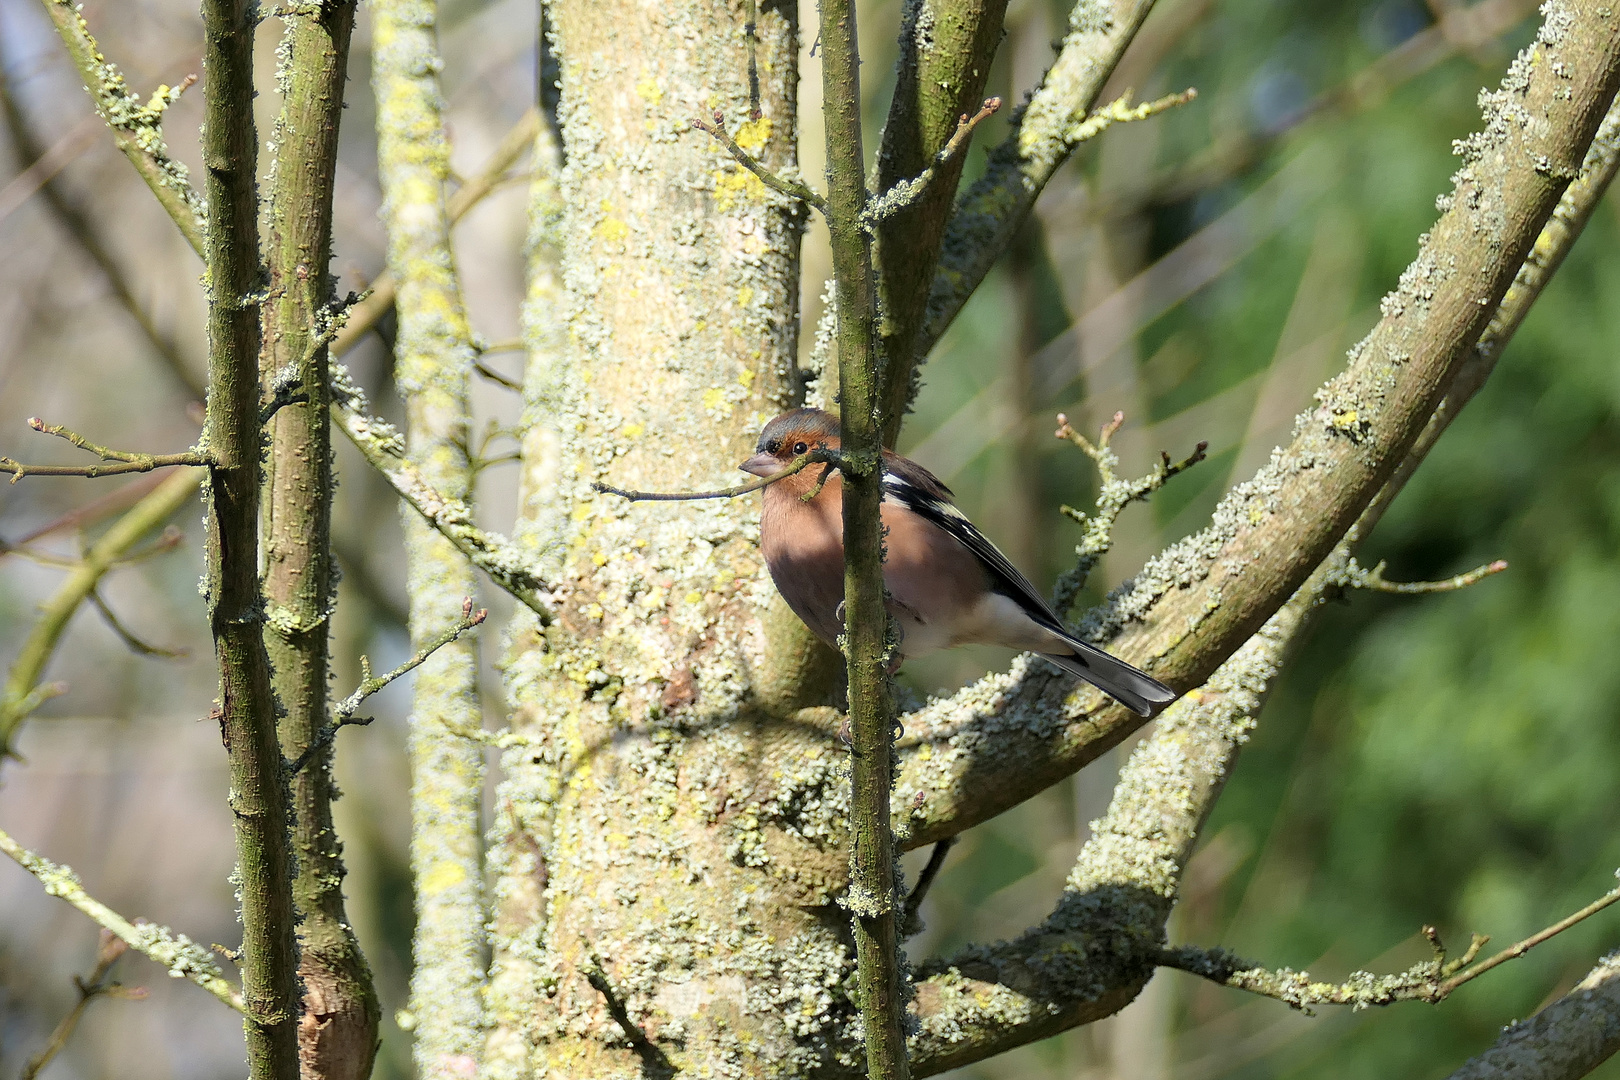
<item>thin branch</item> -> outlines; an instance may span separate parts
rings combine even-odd
[[[145,643],[124,626],[97,591],[92,590],[90,600],[107,624],[128,648],[139,655],[169,659],[180,659],[189,655],[189,650],[183,648],[171,650]]]
[[[81,466],[61,466],[26,464],[7,457],[0,457],[0,471],[12,472],[12,484],[26,476],[73,476],[91,478],[153,471],[157,469],[182,466],[210,466],[217,460],[211,453],[196,450],[171,454],[154,454],[116,450],[89,442],[86,438],[60,425],[47,425],[37,417],[30,417],[27,422],[36,431],[60,437],[103,460],[116,463],[111,465]]]
[[[203,251],[202,199],[191,185],[187,168],[171,156],[163,138],[161,124],[166,111],[196,79],[189,75],[176,86],[159,86],[146,103],[130,90],[117,66],[108,61],[84,20],[79,5],[58,0],[41,0],[100,116],[112,130],[118,146],[196,250]]]
[[[507,389],[521,393],[523,388],[521,383],[509,378],[485,364],[482,360],[474,361],[474,370],[482,377]]]
[[[237,1011],[245,1011],[242,998],[225,978],[208,951],[185,936],[155,924],[131,922],[87,894],[76,874],[69,868],[52,862],[22,847],[8,834],[0,829],[0,849],[41,882],[50,895],[63,899],[133,948],[162,966],[171,977],[188,979]]]
[[[785,196],[807,203],[826,215],[828,211],[828,201],[803,183],[782,178],[773,173],[738,144],[725,128],[723,113],[717,109],[713,112],[713,123],[696,118],[691,121],[692,126],[709,134],[722,144],[735,160],[770,188]]]
[[[643,1060],[645,1073],[654,1077],[673,1076],[676,1070],[663,1050],[654,1043],[630,1016],[624,1003],[613,988],[599,957],[592,955],[584,973],[588,982],[602,997],[609,1013],[620,1027],[632,1047]]]
[[[447,496],[430,483],[419,468],[404,457],[404,438],[388,422],[366,414],[364,396],[340,367],[334,367],[333,421],[400,497],[501,588],[534,612],[545,626],[554,618],[548,584],[537,575],[529,556],[506,536],[477,527],[467,503]]]
[[[299,1080],[298,1032],[301,1006],[292,886],[291,810],[277,728],[277,706],[262,632],[264,615],[258,565],[263,478],[259,421],[262,267],[259,243],[258,141],[254,115],[254,37],[256,5],[248,0],[202,0],[205,83],[201,156],[206,172],[206,228],[203,232],[209,373],[204,441],[212,456],[206,502],[206,567],[204,589],[219,682],[219,725],[229,764],[229,798],[237,851],[236,880],[243,934],[242,993],[247,1004],[246,1049],[250,1080]]]
[[[851,737],[850,882],[842,903],[851,916],[857,957],[853,993],[860,1006],[869,1080],[906,1080],[910,1074],[905,1037],[906,998],[902,980],[897,931],[899,908],[890,807],[894,772],[895,706],[887,671],[894,646],[883,576],[882,467],[884,405],[880,372],[882,357],[877,338],[876,285],[869,234],[860,226],[868,196],[864,176],[856,0],[822,0],[820,14],[828,195],[824,210],[829,229],[837,305],[844,573],[844,634],[841,639],[846,662]]]
[[[750,114],[751,120],[758,120],[762,116],[757,54],[758,45],[757,26],[757,0],[747,0],[744,30],[748,51],[748,71]]]
[[[953,160],[957,154],[964,150],[974,130],[981,121],[998,111],[1003,101],[998,97],[991,97],[973,114],[962,113],[954,133],[921,173],[911,179],[899,181],[887,190],[873,198],[862,212],[861,227],[875,234],[879,225],[885,220],[916,202],[935,179],[939,169]]]
[[[926,864],[905,901],[899,927],[900,936],[911,937],[922,930],[918,917],[922,903],[943,867],[950,850],[957,843],[958,837],[947,837],[934,845]]]
[[[1124,423],[1124,412],[1116,412],[1094,443],[1071,427],[1065,414],[1058,414],[1055,436],[1076,446],[1096,463],[1100,482],[1095,514],[1089,514],[1067,506],[1060,507],[1062,512],[1083,527],[1082,539],[1076,549],[1077,561],[1074,567],[1059,576],[1053,591],[1053,609],[1061,615],[1066,614],[1098,563],[1112,547],[1114,526],[1126,506],[1133,502],[1146,500],[1170,479],[1205,459],[1208,441],[1200,441],[1189,456],[1174,463],[1167,452],[1161,451],[1161,462],[1153,472],[1133,481],[1123,481],[1117,476],[1118,459],[1110,447],[1111,440]]]
[[[1312,1005],[1349,1005],[1357,1009],[1409,1000],[1437,1003],[1474,978],[1523,955],[1540,944],[1620,901],[1619,887],[1571,915],[1483,961],[1473,963],[1488,939],[1476,934],[1464,955],[1449,962],[1436,931],[1426,927],[1424,933],[1434,947],[1435,957],[1399,973],[1383,976],[1357,971],[1340,984],[1313,982],[1307,973],[1284,968],[1273,971],[1248,962],[1223,949],[1207,949],[1186,945],[1160,949],[1155,960],[1160,965],[1186,971],[1217,983],[1282,1001],[1294,1008],[1308,1011]]]
[[[488,614],[487,609],[473,609],[473,601],[469,596],[464,602],[461,620],[432,640],[401,665],[379,677],[371,676],[368,658],[361,656],[362,680],[353,693],[333,707],[330,721],[320,732],[316,739],[288,769],[290,776],[299,773],[313,756],[331,744],[338,731],[347,726],[363,726],[371,723],[371,718],[356,718],[355,714],[365,700],[418,667],[441,648],[455,641],[468,631],[484,622]]]
[[[1542,1008],[1536,1015],[1506,1026],[1492,1046],[1460,1067],[1448,1080],[1573,1080],[1587,1075],[1620,1050],[1620,950],[1603,957],[1587,975],[1566,994]]]
[[[35,1080],[41,1070],[64,1049],[92,1001],[101,996],[114,996],[136,999],[146,996],[143,989],[125,989],[119,983],[108,981],[111,969],[128,949],[127,943],[104,928],[100,932],[96,963],[88,978],[73,977],[78,998],[71,1010],[58,1024],[49,1037],[45,1046],[28,1061],[19,1076],[19,1080]]]
[[[498,187],[511,168],[531,147],[540,122],[538,108],[531,108],[506,134],[480,170],[461,185],[446,201],[446,210],[451,224],[455,223]],[[369,295],[351,311],[347,322],[330,346],[335,357],[345,355],[393,308],[398,285],[391,271],[385,270],[369,285]]]
[[[6,678],[0,697],[0,756],[7,754],[17,725],[49,698],[66,689],[56,684],[41,684],[43,673],[72,616],[113,566],[143,539],[173,517],[193,497],[204,478],[201,470],[190,470],[167,477],[118,520],[84,554],[81,562],[43,606]]]
[[[819,448],[798,456],[781,470],[732,487],[710,491],[663,493],[637,491],[618,488],[595,480],[590,486],[597,492],[615,495],[630,501],[691,501],[736,497],[762,489],[799,472],[811,464],[826,463],[836,467],[841,460],[840,454],[823,448]],[[807,501],[819,491],[819,487],[803,496]]]
[[[1352,559],[1336,584],[1340,586],[1401,595],[1421,595],[1457,591],[1508,569],[1507,561],[1498,560],[1450,578],[1434,581],[1394,582],[1384,579],[1386,563],[1381,560],[1371,571],[1361,567]]]

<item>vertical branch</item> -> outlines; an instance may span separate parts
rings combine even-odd
[[[274,417],[264,530],[267,619],[263,638],[274,669],[274,686],[284,711],[280,739],[289,759],[300,759],[328,723],[329,616],[336,597],[331,548],[332,469],[329,358],[322,331],[334,294],[330,273],[333,190],[354,0],[341,1],[288,10],[280,78],[284,98],[274,137],[266,234],[269,283],[264,313],[263,372],[266,379],[297,386],[304,400],[281,407]],[[326,744],[291,780],[301,974],[305,991],[298,1041],[304,1076],[358,1080],[368,1075],[375,1052],[380,1012],[371,975],[344,911],[342,851],[332,821],[331,747]]]
[[[374,6],[374,85],[389,267],[397,283],[396,381],[406,406],[408,456],[439,493],[470,503],[474,480],[467,453],[468,381],[475,360],[450,247],[444,187],[449,171],[448,147],[442,124],[435,0],[381,0]],[[418,673],[411,721],[412,805],[411,866],[418,896],[411,1003],[417,1018],[415,1060],[424,1079],[466,1076],[477,1066],[482,1026],[484,915],[481,892],[481,806],[483,759],[480,743],[451,734],[483,727],[476,689],[477,648],[470,635],[437,651]],[[477,592],[472,569],[456,549],[413,511],[405,511],[411,636],[418,649],[460,620],[464,598]]]
[[[243,929],[243,991],[248,1058],[252,1080],[294,1080],[299,1072],[296,1039],[298,1011],[286,789],[267,660],[260,628],[262,617],[258,573],[260,475],[258,359],[261,276],[257,238],[256,133],[253,115],[253,14],[248,0],[204,0],[205,124],[201,151],[206,174],[205,258],[207,269],[209,393],[203,442],[216,458],[207,487],[207,600],[220,680],[219,712],[222,735],[229,757]]]
[[[902,21],[896,88],[878,152],[877,189],[881,194],[924,172],[956,133],[960,117],[978,110],[997,47],[1001,42],[1007,0],[907,0]],[[909,361],[924,316],[944,231],[967,154],[964,150],[937,164],[937,172],[914,203],[881,221],[873,251],[883,315],[879,328],[885,357],[895,358],[884,366],[879,395],[885,411],[885,442],[893,443],[910,399],[912,366]]]
[[[482,1075],[491,1080],[515,1080],[530,1075],[530,1042],[524,1037],[543,993],[545,893],[560,770],[526,744],[505,748],[487,862],[495,871],[491,899],[492,960],[486,997],[491,1031],[483,1049]],[[521,315],[527,360],[524,376],[523,454],[514,540],[537,558],[561,531],[565,508],[558,494],[565,480],[560,419],[569,414],[570,390],[578,385],[569,375],[562,262],[564,202],[560,186],[561,152],[551,109],[541,118],[533,142],[533,172],[529,190],[525,299]],[[516,609],[505,652],[514,667],[543,647],[543,628],[522,609]],[[522,693],[508,692],[515,727],[526,706]],[[550,52],[542,22],[541,56]]]
[[[893,705],[887,681],[888,622],[883,581],[881,434],[871,258],[860,219],[867,197],[864,181],[855,3],[851,0],[821,0],[821,30],[828,171],[828,217],[836,283],[841,402],[846,639],[853,746],[853,852],[848,905],[854,915],[858,992],[864,1022],[869,1076],[874,1080],[903,1080],[908,1075],[903,1028],[904,1012],[896,952],[897,902],[889,806],[893,775]]]

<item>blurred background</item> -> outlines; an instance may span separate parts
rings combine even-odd
[[[1476,100],[1535,29],[1530,0],[1160,0],[1104,97],[1198,89],[1198,100],[1154,120],[1110,129],[1060,172],[1016,242],[937,350],[901,446],[940,474],[972,517],[1043,587],[1071,563],[1079,530],[1058,507],[1088,507],[1096,489],[1089,460],[1051,435],[1060,410],[1085,431],[1124,411],[1117,447],[1126,476],[1208,440],[1210,458],[1126,515],[1088,599],[1128,578],[1155,549],[1201,526],[1223,489],[1252,473],[1375,318],[1455,169],[1449,146],[1477,125]],[[1458,948],[1477,930],[1505,946],[1610,889],[1620,857],[1620,559],[1620,244],[1611,197],[1474,401],[1372,536],[1362,562],[1387,559],[1392,579],[1441,578],[1502,557],[1511,569],[1466,591],[1421,598],[1357,594],[1322,613],[1263,715],[1190,868],[1171,936],[1326,975],[1401,968],[1428,955],[1418,927],[1431,922]],[[23,426],[32,414],[122,447],[179,450],[196,439],[203,336],[198,264],[103,132],[38,3],[0,0],[0,65],[8,105],[0,148],[0,452],[31,460],[74,461],[72,449]],[[21,729],[18,761],[0,762],[0,825],[24,844],[79,871],[96,897],[207,942],[236,943],[224,761],[207,715],[215,689],[198,581],[200,519],[195,502],[99,590],[108,613],[81,609],[46,675],[64,689]],[[1440,1077],[1575,981],[1620,938],[1612,910],[1468,986],[1445,1004],[1312,1016],[1163,971],[1121,1015],[960,1072],[986,1078]],[[914,958],[1017,932],[1049,910],[1126,749],[962,839],[930,897]],[[343,734],[338,757],[351,915],[379,979],[387,1019],[378,1076],[409,1076],[409,1045],[391,1018],[405,1000],[410,932],[403,682],[373,700],[377,724]],[[114,972],[146,999],[97,1001],[49,1076],[214,1078],[241,1074],[241,1027],[221,1006],[136,956]],[[77,998],[71,979],[94,965],[96,929],[7,860],[0,864],[0,1078],[17,1074]],[[0,661],[8,667],[67,562],[152,480],[34,480],[0,488]],[[535,0],[448,0],[442,5],[446,95],[457,171],[471,175],[534,98]],[[361,653],[380,669],[405,657],[403,570],[395,501],[340,440],[337,532],[344,577],[334,640],[339,691],[354,685]],[[456,244],[468,301],[490,368],[514,376],[522,279],[523,183],[485,199],[459,226]],[[369,12],[361,6],[344,124],[335,268],[343,289],[362,287],[383,265],[368,75]],[[200,32],[193,6],[180,0],[86,0],[84,15],[141,94],[198,70]],[[1038,80],[1065,25],[1068,4],[1013,0],[990,91],[1015,102]],[[888,104],[899,1],[869,2],[861,10],[870,151]],[[1008,658],[987,648],[912,663],[903,676],[922,695],[959,686]],[[395,413],[384,328],[347,359],[382,411]],[[804,174],[820,177],[819,66],[805,56],[800,99]],[[493,528],[511,527],[513,471],[499,465],[481,475],[480,512]],[[822,231],[806,236],[803,307],[812,327],[830,264]],[[200,99],[188,94],[167,115],[170,146],[195,167]],[[480,380],[474,405],[496,433],[518,416],[514,394]],[[265,79],[259,129],[267,139],[278,100]],[[261,33],[260,64],[270,72],[279,26]],[[485,679],[490,723],[500,721],[499,679]],[[979,147],[1003,133],[1005,111],[980,129]],[[497,625],[508,609],[487,590]]]

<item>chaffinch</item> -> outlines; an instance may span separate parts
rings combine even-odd
[[[901,633],[900,660],[965,643],[993,644],[1036,653],[1093,685],[1144,717],[1155,715],[1178,695],[1145,673],[1071,634],[1027,579],[953,504],[950,490],[922,466],[885,449],[882,518],[886,530],[884,576],[890,614]],[[841,477],[836,471],[814,464],[765,488],[761,529],[762,551],[776,587],[791,608],[821,640],[834,647],[841,631],[844,572]],[[757,476],[768,476],[815,447],[839,448],[839,419],[820,409],[798,409],[776,417],[764,427],[753,456],[738,467]],[[825,478],[819,493],[804,499]]]

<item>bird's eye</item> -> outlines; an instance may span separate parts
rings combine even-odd
[[[807,452],[808,448],[805,442],[800,441],[795,444],[792,451],[794,455],[801,455]]]

